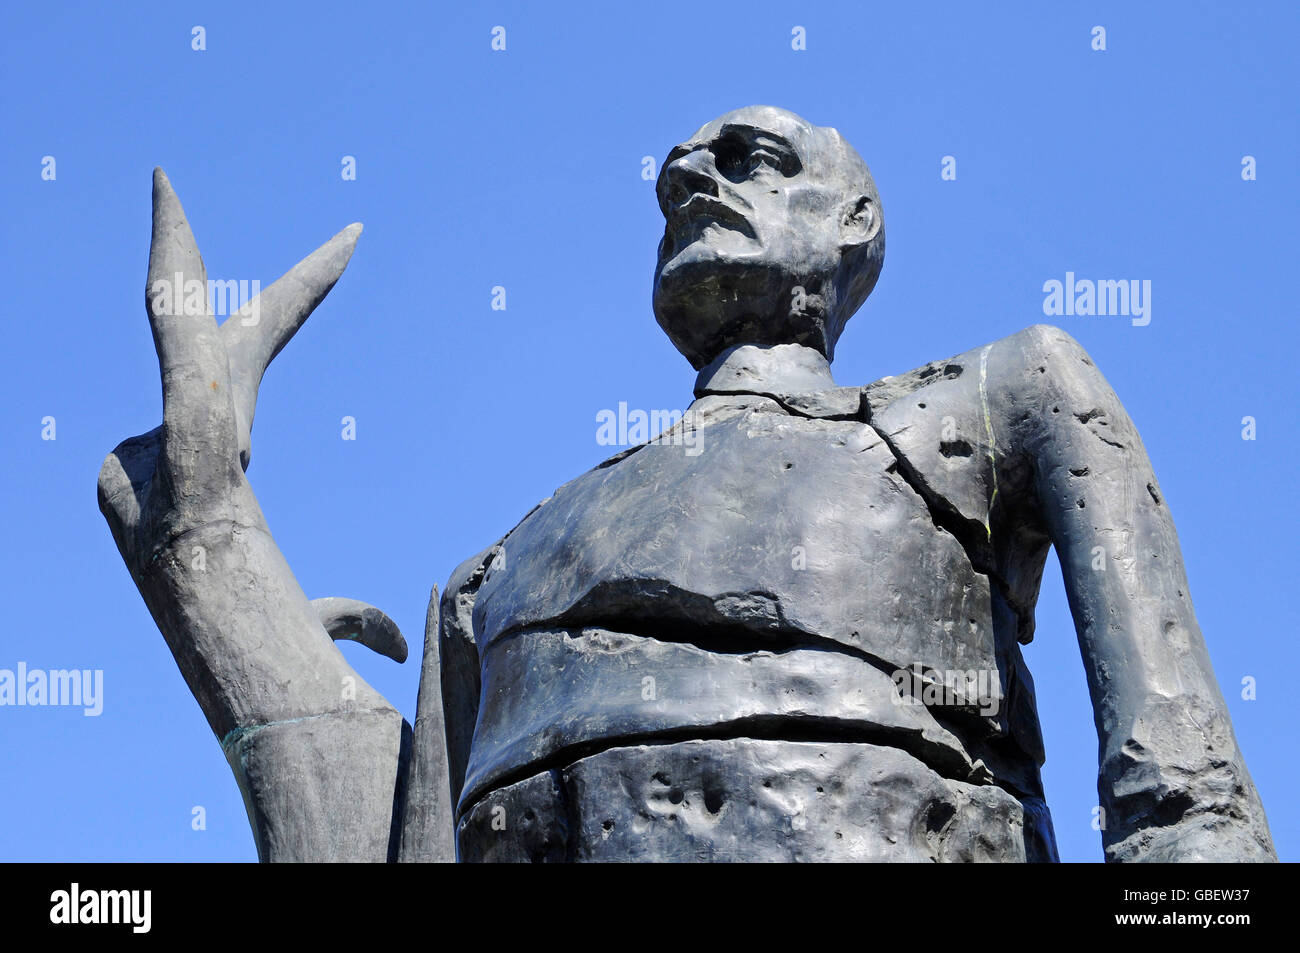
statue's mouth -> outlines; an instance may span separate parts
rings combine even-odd
[[[747,218],[729,205],[714,196],[696,192],[670,209],[667,218],[668,226],[665,247],[665,259],[669,259],[680,251],[701,238],[710,225],[735,231],[751,239],[756,239],[756,232]]]

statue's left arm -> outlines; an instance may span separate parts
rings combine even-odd
[[[1030,460],[1036,507],[1058,553],[1085,666],[1100,743],[1099,787],[1105,854],[1110,861],[1274,860],[1275,855],[1262,805],[1245,764],[1195,616],[1174,523],[1138,433],[1111,387],[1078,343],[1058,328],[1037,326],[991,346],[986,361],[986,414],[1004,442]]]
[[[98,481],[99,503],[125,564],[232,768],[245,800],[260,859],[271,861],[381,861],[397,857],[410,731],[400,713],[360,677],[334,645],[334,639],[353,639],[401,662],[408,652],[397,626],[377,608],[349,599],[308,600],[274,539],[245,472],[250,459],[252,421],[263,372],[338,280],[350,256],[361,227],[346,228],[259,295],[248,307],[219,325],[208,300],[206,270],[178,198],[161,170],[156,170],[146,305],[162,377],[163,425],[120,444],[105,460]]]

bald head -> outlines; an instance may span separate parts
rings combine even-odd
[[[873,289],[883,260],[884,234],[878,195],[866,163],[835,129],[815,126],[793,113],[773,107],[753,106],[731,112],[710,122],[668,154],[657,184],[658,199],[667,223],[655,273],[654,303],[657,320],[697,370],[730,346],[800,343],[815,348],[830,359],[845,324]]]

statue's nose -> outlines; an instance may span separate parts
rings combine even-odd
[[[718,198],[719,186],[713,173],[714,169],[711,155],[707,149],[699,148],[676,159],[665,167],[662,180],[661,198],[668,205],[676,205],[687,200],[693,194],[699,193]]]

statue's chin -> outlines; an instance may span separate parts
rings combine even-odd
[[[811,282],[792,272],[787,262],[798,250],[785,243],[770,245],[726,229],[709,228],[702,236],[658,264],[655,275],[654,304],[656,318],[681,352],[698,368],[728,346],[741,343],[807,343],[820,347],[823,337],[819,316],[791,314],[792,288]]]

